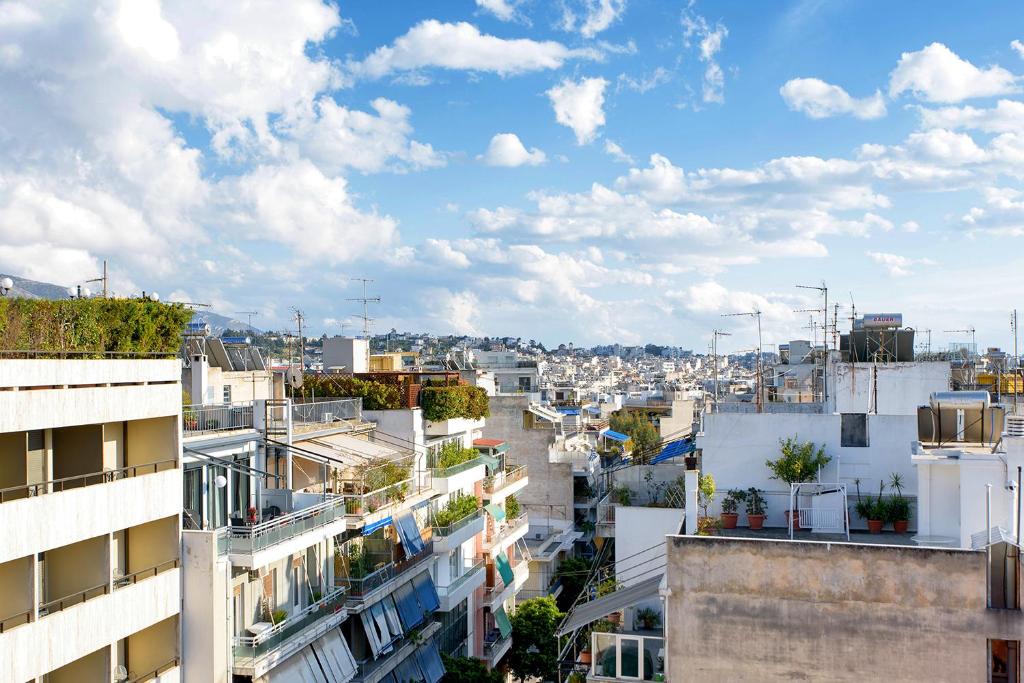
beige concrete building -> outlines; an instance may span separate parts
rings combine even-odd
[[[0,361],[0,528],[4,529],[0,558],[0,681],[179,681],[180,625],[181,397],[179,360],[92,360],[20,359]]]

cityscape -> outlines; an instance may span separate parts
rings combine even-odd
[[[986,4],[704,0],[460,0],[441,4],[312,0],[199,3],[188,0],[0,1],[0,550],[0,683],[579,683],[783,681],[1021,681],[1024,448],[1024,356],[1018,324],[1024,145],[1024,8],[1006,0]]]

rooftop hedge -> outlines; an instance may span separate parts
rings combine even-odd
[[[479,419],[489,416],[489,399],[484,388],[466,385],[453,385],[449,386],[428,386],[423,388],[420,397],[420,403],[425,419],[432,421],[442,421],[455,418]]]
[[[0,298],[0,350],[41,352],[47,354],[73,353],[77,357],[101,357],[105,354],[176,353],[180,348],[185,327],[194,313],[182,304],[159,303],[141,299],[120,299],[104,298],[59,300],[16,298]]]
[[[366,380],[342,374],[306,374],[303,379],[303,387],[297,392],[305,397],[345,397],[362,398],[362,409],[367,410],[388,410],[401,408],[401,393],[398,385],[371,380]]]

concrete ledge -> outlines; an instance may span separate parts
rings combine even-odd
[[[158,359],[4,359],[0,366],[0,387],[64,386],[79,385],[180,381],[181,361],[176,358]]]
[[[10,432],[110,422],[117,422],[174,416],[181,416],[181,385],[176,382],[169,384],[53,389],[38,389],[23,391],[0,391],[0,424],[5,432]]]

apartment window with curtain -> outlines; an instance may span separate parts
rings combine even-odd
[[[203,528],[204,515],[202,502],[203,498],[203,471],[201,467],[191,468],[184,471],[184,509],[183,526],[187,529],[199,530]]]

